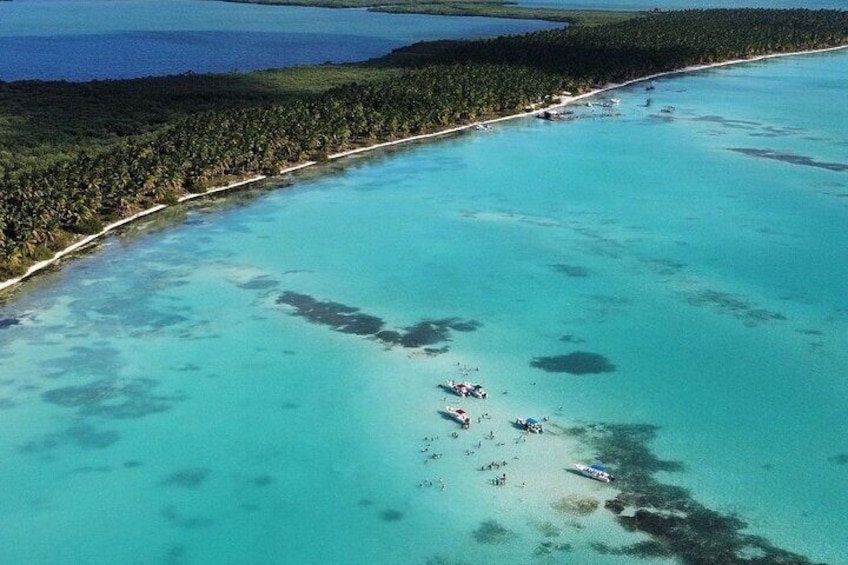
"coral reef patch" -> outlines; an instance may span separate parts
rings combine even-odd
[[[213,520],[196,516],[187,516],[179,513],[174,505],[168,505],[161,510],[161,514],[172,526],[184,529],[201,529],[209,527],[213,524]]]
[[[388,509],[380,512],[380,517],[383,521],[390,522],[395,522],[403,520],[404,514],[398,510],[392,509]]]
[[[18,318],[10,317],[5,318],[0,318],[0,329],[6,329],[19,324],[20,320]]]
[[[587,268],[579,266],[566,264],[554,264],[553,267],[556,271],[565,275],[569,277],[576,278],[584,278],[589,276],[589,271]]]
[[[746,326],[752,327],[770,322],[787,320],[783,314],[758,307],[731,294],[714,290],[706,289],[687,296],[687,302],[695,306],[704,306],[712,308],[716,312],[732,316],[743,321]]]
[[[555,543],[548,541],[540,543],[534,550],[534,556],[542,556],[551,555],[557,552],[568,552],[573,550],[573,546],[568,543]]]
[[[120,440],[120,434],[114,430],[104,431],[97,430],[94,426],[86,424],[80,424],[71,427],[62,432],[47,434],[36,440],[32,440],[18,447],[18,452],[26,454],[42,454],[66,445],[74,445],[85,450],[108,448]]]
[[[600,503],[595,497],[583,497],[575,495],[571,495],[563,497],[552,504],[552,507],[559,512],[565,514],[579,516],[586,516],[591,514],[599,508]]]
[[[335,331],[373,338],[384,344],[393,346],[397,345],[406,348],[424,348],[427,353],[436,354],[448,351],[446,346],[439,348],[426,347],[450,341],[451,331],[468,332],[474,331],[483,325],[476,321],[458,318],[426,319],[414,325],[399,329],[384,329],[385,322],[379,317],[361,312],[359,308],[331,301],[320,301],[310,296],[290,291],[286,291],[278,297],[277,303],[289,306],[292,310],[292,315],[302,317],[312,323],[328,326]]]
[[[175,472],[164,478],[160,481],[160,485],[165,486],[175,486],[183,488],[196,488],[200,486],[206,481],[210,474],[210,470],[206,468],[190,468]]]
[[[848,453],[841,453],[828,458],[828,461],[837,465],[842,465],[840,466],[848,465]]]
[[[616,486],[620,493],[604,504],[605,508],[615,514],[617,522],[628,531],[646,534],[650,540],[621,548],[614,548],[604,545],[593,546],[595,550],[604,553],[642,557],[670,557],[685,565],[814,565],[809,558],[778,547],[764,537],[746,533],[747,524],[740,517],[708,508],[696,500],[688,489],[659,482],[654,476],[658,471],[675,472],[684,469],[680,463],[661,460],[650,451],[649,444],[657,434],[657,427],[649,425],[595,424],[572,428],[564,428],[562,432],[578,440],[597,454],[599,458],[616,466]]]
[[[811,157],[792,153],[773,150],[754,148],[727,148],[730,150],[748,156],[759,158],[775,160],[789,164],[819,168],[837,172],[843,172],[848,171],[848,164],[831,162],[818,161]]]
[[[516,534],[504,527],[494,520],[487,520],[482,522],[478,528],[472,532],[472,536],[479,544],[492,545],[502,544],[510,541],[517,536]]]
[[[617,368],[606,357],[597,353],[579,351],[564,355],[551,356],[534,358],[530,364],[533,367],[541,369],[547,372],[558,373],[568,373],[578,375],[614,372]]]
[[[158,381],[149,378],[123,379],[109,378],[82,385],[75,385],[48,390],[42,394],[43,401],[69,408],[76,408],[80,416],[96,416],[115,419],[133,419],[169,410],[176,401],[183,400],[180,395],[162,396],[152,394],[153,389],[158,385]]]

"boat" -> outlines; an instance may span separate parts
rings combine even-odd
[[[487,399],[488,393],[484,389],[483,385],[477,383],[465,382],[460,384],[466,388],[467,394],[475,397],[481,399]]]
[[[666,113],[673,113],[675,109],[674,106],[665,106],[661,108],[661,112]]]
[[[467,397],[471,392],[469,388],[467,383],[460,383],[450,379],[446,381],[446,387],[459,396],[463,397]]]
[[[491,126],[487,124],[476,124],[474,128],[478,131],[489,131],[491,128]]]
[[[600,464],[594,464],[589,466],[575,462],[574,466],[579,472],[585,476],[599,481],[608,483],[614,481],[615,477],[607,471],[606,467]]]
[[[522,418],[518,417],[516,423],[526,431],[532,433],[543,433],[544,431],[542,424],[537,419],[533,418]]]
[[[463,409],[450,406],[446,407],[446,412],[454,419],[461,424],[462,428],[466,429],[470,428],[471,419],[467,412]]]
[[[565,120],[570,119],[570,113],[563,113],[553,110],[546,110],[536,115],[536,117],[542,119],[550,121],[554,121]]]

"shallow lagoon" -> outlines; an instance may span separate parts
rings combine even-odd
[[[548,22],[372,13],[365,10],[339,10],[282,6],[264,6],[202,0],[123,0],[116,2],[105,0],[16,0],[0,4],[0,80],[8,81],[28,79],[76,81],[127,78],[195,72],[242,72],[307,64],[354,62],[384,55],[393,49],[424,40],[482,37],[547,29],[561,25]]]
[[[817,562],[840,563],[848,545],[845,509],[848,306],[843,290],[848,268],[848,173],[809,163],[846,163],[846,107],[832,103],[844,91],[848,52],[770,61],[660,80],[619,91],[621,116],[584,108],[584,119],[562,124],[525,119],[476,132],[339,163],[286,180],[285,190],[258,189],[168,212],[110,238],[87,256],[30,282],[0,309],[0,476],[1,561],[13,563],[215,562],[396,563],[674,562],[672,558],[645,560],[631,555],[651,538],[624,531],[603,506],[618,490],[568,473],[571,463],[601,457],[613,467],[625,492],[638,478],[664,506],[673,485],[691,489],[685,502],[749,524],[744,531]],[[445,341],[411,349],[348,332],[331,316],[316,324],[279,299],[288,291],[312,297],[330,312],[374,316],[390,332],[452,319]],[[579,352],[603,355],[605,373],[547,372],[533,362]],[[490,389],[487,401],[453,398],[436,385],[457,374],[458,362]],[[547,434],[525,438],[510,422],[521,415],[549,416]],[[441,414],[447,404],[462,404],[475,420],[465,433]],[[602,421],[614,426],[580,436],[574,431]],[[749,539],[740,554],[754,557],[766,550]],[[510,476],[506,488],[489,483],[501,471]],[[697,522],[695,536],[715,533]],[[493,460],[507,467],[479,471]]]

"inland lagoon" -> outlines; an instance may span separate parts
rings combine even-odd
[[[68,2],[61,0],[16,0],[0,3],[0,80],[67,80],[78,81],[129,78],[185,73],[217,73],[244,72],[309,64],[353,62],[384,55],[393,49],[423,40],[473,38],[548,29],[563,26],[550,22],[470,17],[454,17],[376,13],[360,9],[339,10],[285,6],[265,6],[203,0],[122,0],[118,2],[91,0]]]
[[[663,78],[617,90],[618,105],[580,106],[575,121],[516,120],[442,139],[333,162],[247,190],[170,209],[109,236],[89,252],[27,282],[0,307],[0,533],[2,563],[557,563],[843,563],[848,542],[848,441],[846,437],[848,278],[848,107],[843,103],[848,51],[784,58]],[[484,383],[486,400],[453,396],[439,386],[450,378]],[[606,463],[619,479],[606,485],[572,472],[574,462]],[[513,422],[528,415],[544,420],[545,434],[524,434]],[[473,419],[469,431],[444,416],[446,406],[463,407]]]

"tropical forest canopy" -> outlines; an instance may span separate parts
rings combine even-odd
[[[593,27],[576,26],[566,29],[469,42],[436,42],[402,49],[380,60],[354,65],[309,67],[244,75],[187,75],[166,78],[84,83],[33,82],[0,83],[0,278],[21,274],[32,262],[47,258],[80,235],[99,231],[105,224],[159,203],[175,203],[179,196],[258,173],[274,175],[287,167],[349,149],[511,113],[540,102],[551,102],[561,91],[584,92],[599,83],[616,82],[691,65],[766,54],[848,45],[848,11],[737,9],[653,13],[621,22]]]

